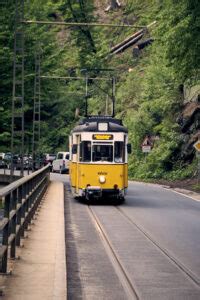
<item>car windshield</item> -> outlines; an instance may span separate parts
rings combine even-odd
[[[58,153],[57,158],[58,159],[63,159],[63,153]]]
[[[94,162],[103,161],[109,162],[113,162],[113,145],[107,145],[103,144],[105,145],[93,145],[92,152],[92,159]]]

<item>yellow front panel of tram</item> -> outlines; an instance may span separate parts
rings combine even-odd
[[[123,189],[128,186],[128,179],[127,164],[96,164],[76,163],[70,162],[70,174],[71,186],[81,189],[85,189],[88,185],[95,186],[99,186],[103,189],[113,189],[116,184],[119,189]],[[105,178],[105,182],[103,183],[100,182],[100,176]]]

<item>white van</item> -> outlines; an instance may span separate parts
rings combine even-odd
[[[56,159],[53,161],[52,166],[52,172],[59,172],[60,174],[65,173],[67,173],[69,170],[69,152],[58,152],[56,156]]]

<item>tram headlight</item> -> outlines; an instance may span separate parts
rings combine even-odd
[[[99,182],[101,183],[105,183],[106,181],[106,180],[105,176],[101,175],[100,177],[99,175]]]

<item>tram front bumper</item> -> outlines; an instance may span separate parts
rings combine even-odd
[[[101,187],[97,186],[88,186],[85,190],[85,195],[86,199],[97,198],[101,198],[102,196],[102,191]]]
[[[123,198],[125,193],[124,194],[124,190],[116,189],[102,189],[101,187],[97,186],[89,186],[85,189],[83,197],[84,195],[88,200],[93,198],[93,199],[97,198],[95,199],[106,197],[110,197]]]

